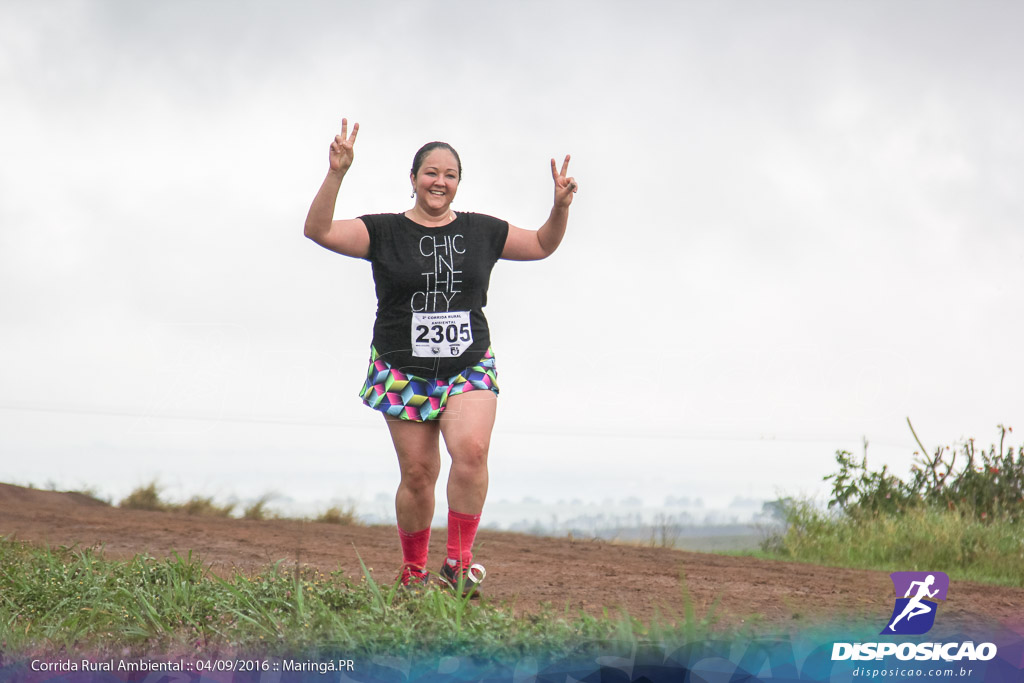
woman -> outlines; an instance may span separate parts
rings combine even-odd
[[[328,173],[311,206],[305,224],[305,235],[327,249],[372,262],[378,304],[367,380],[360,394],[365,404],[383,413],[398,457],[401,478],[396,497],[396,513],[404,563],[400,578],[403,587],[418,589],[428,585],[427,558],[436,482],[440,471],[439,436],[443,438],[452,462],[446,489],[449,507],[447,553],[438,577],[450,587],[478,596],[484,568],[472,563],[472,549],[488,486],[487,457],[496,411],[496,369],[483,310],[491,270],[497,259],[536,260],[548,257],[562,241],[576,184],[566,173],[570,158],[567,154],[559,172],[551,159],[555,203],[546,222],[537,230],[525,230],[488,216],[451,210],[462,174],[461,162],[455,150],[444,142],[428,143],[416,153],[410,175],[414,205],[402,214],[369,215],[349,220],[332,220],[340,186],[353,161],[358,122],[349,136],[347,120],[343,118],[341,132],[330,145]]]

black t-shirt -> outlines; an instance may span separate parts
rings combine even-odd
[[[490,344],[488,325],[483,312],[491,270],[503,251],[509,223],[486,215],[460,212],[450,224],[439,227],[425,227],[400,214],[379,214],[360,216],[369,233],[370,245],[366,259],[371,263],[378,303],[372,343],[382,358],[397,370],[427,378],[448,378],[475,364],[482,358]]]

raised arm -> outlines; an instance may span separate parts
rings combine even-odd
[[[564,235],[568,219],[569,207],[578,188],[574,178],[566,176],[571,155],[566,155],[560,173],[557,169],[555,159],[551,159],[551,167],[554,184],[554,204],[547,220],[538,230],[527,230],[511,225],[501,257],[510,260],[539,260],[547,257],[557,249]]]
[[[358,123],[354,124],[350,136],[347,129],[347,119],[342,119],[341,134],[336,136],[330,147],[329,156],[329,170],[308,212],[304,228],[304,235],[323,247],[350,257],[363,258],[369,253],[369,235],[365,225],[361,219],[341,220],[332,220],[341,184],[354,159],[354,145],[359,127]]]

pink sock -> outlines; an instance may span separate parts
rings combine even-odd
[[[418,567],[425,570],[427,564],[429,547],[430,531],[430,527],[420,531],[412,533],[405,531],[400,527],[398,528],[402,550],[404,563]]]
[[[449,561],[456,560],[466,567],[472,563],[472,548],[480,521],[481,515],[470,515],[456,512],[449,509],[448,519],[447,554]]]

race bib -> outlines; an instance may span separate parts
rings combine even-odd
[[[412,355],[416,357],[458,357],[473,343],[469,311],[459,312],[412,312],[411,335]]]

